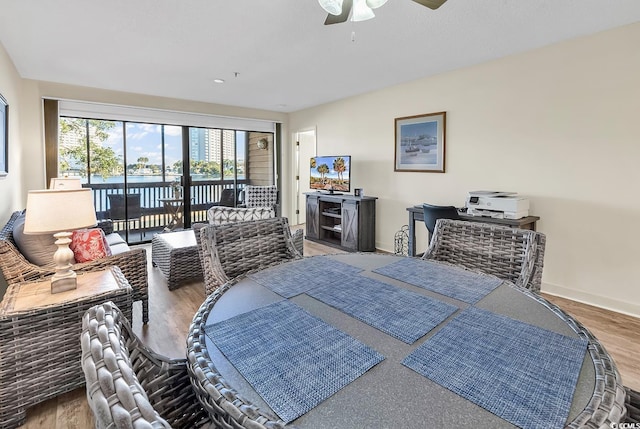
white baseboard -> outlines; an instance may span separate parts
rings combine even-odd
[[[557,285],[546,283],[542,283],[542,292],[586,304],[638,318],[640,318],[640,305],[624,301],[609,298],[601,295],[597,295],[576,290]]]

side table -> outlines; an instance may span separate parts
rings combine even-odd
[[[78,288],[51,295],[50,280],[10,285],[0,305],[0,428],[14,428],[25,422],[26,408],[84,385],[84,377],[80,362],[81,358],[80,336],[82,329],[82,316],[90,307],[108,301],[113,301],[131,321],[132,289],[119,268],[113,267],[103,270],[78,274]]]
[[[203,275],[201,263],[199,258],[197,245],[194,230],[185,230],[183,231],[172,232],[155,235],[152,241],[152,252],[151,256],[153,265],[158,267],[163,274],[167,277],[169,290],[174,290],[187,280],[197,280],[202,279]]]

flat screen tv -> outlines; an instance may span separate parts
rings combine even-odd
[[[350,192],[350,167],[351,161],[350,156],[317,156],[310,159],[310,188],[313,190],[325,191],[332,193]]]

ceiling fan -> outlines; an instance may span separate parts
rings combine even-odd
[[[363,21],[375,17],[373,10],[385,4],[387,0],[318,0],[321,7],[329,13],[324,24],[329,25],[344,22],[348,20],[351,14],[351,21]],[[413,0],[415,2],[434,10],[438,8],[448,0]]]

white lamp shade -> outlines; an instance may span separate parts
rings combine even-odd
[[[81,189],[82,187],[80,178],[61,177],[63,178],[51,178],[49,189]]]
[[[352,15],[352,21],[356,22],[371,19],[375,17],[375,15],[371,8],[369,8],[364,0],[354,0]]]
[[[320,5],[324,10],[330,14],[335,15],[340,15],[342,12],[342,8],[343,0],[318,0]]]
[[[375,9],[382,6],[383,5],[388,1],[386,0],[366,0],[366,4],[369,8],[374,9]]]
[[[93,201],[93,195],[91,189],[75,189],[55,190],[45,190],[29,191],[27,201],[24,234],[54,233],[64,231],[71,231],[96,225],[97,221]]]

